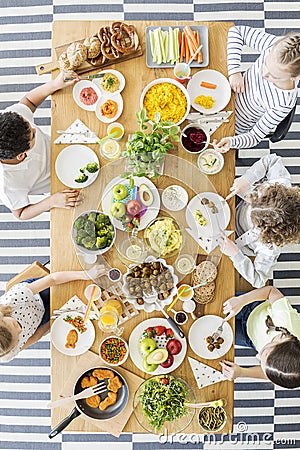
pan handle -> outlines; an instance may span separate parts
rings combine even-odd
[[[77,417],[81,414],[80,410],[75,407],[68,416],[61,421],[50,433],[48,436],[51,440],[53,438],[67,427],[71,421]]]

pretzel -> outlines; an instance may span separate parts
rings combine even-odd
[[[106,58],[110,60],[119,58],[120,57],[120,53],[116,48],[111,45],[111,32],[110,28],[108,26],[104,27],[101,27],[98,33],[98,37],[101,42],[101,49],[102,55]]]
[[[114,22],[111,26],[111,44],[117,51],[121,53],[128,54],[132,53],[135,49],[135,31],[133,27],[124,23],[120,22]],[[128,46],[126,41],[130,41]]]

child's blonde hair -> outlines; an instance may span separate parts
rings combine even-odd
[[[282,246],[289,243],[299,243],[300,239],[300,188],[296,186],[292,187],[287,187],[281,184],[276,183],[271,185],[266,188],[263,184],[258,185],[255,191],[249,195],[251,210],[250,216],[253,223],[260,231],[260,239],[263,243],[273,245]]]
[[[276,49],[277,57],[278,62],[285,65],[289,66],[289,71],[292,77],[298,77],[300,74],[300,33],[291,33],[276,41],[273,47]]]
[[[10,331],[8,330],[4,324],[2,319],[5,317],[10,317],[12,312],[12,307],[7,305],[0,305],[0,356],[3,356],[11,350],[12,340],[12,335]]]

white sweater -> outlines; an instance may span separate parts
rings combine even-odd
[[[285,118],[294,106],[297,100],[297,87],[290,90],[284,90],[277,87],[271,82],[263,78],[262,73],[262,69],[265,58],[270,51],[273,44],[278,38],[275,36],[247,26],[235,26],[229,29],[228,38],[228,76],[241,71],[241,56],[244,44],[262,53],[255,62],[243,75],[245,87],[244,92],[235,95],[236,127],[237,136],[232,137],[230,144],[231,148],[250,148],[255,146],[269,134],[273,132],[278,124]]]

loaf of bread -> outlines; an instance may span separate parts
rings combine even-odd
[[[79,67],[87,58],[87,49],[83,43],[77,42],[73,42],[75,43],[70,44],[68,48],[67,49],[67,56],[70,63],[71,69],[75,69]]]
[[[94,58],[98,57],[101,51],[101,44],[97,36],[92,36],[87,38],[86,38],[83,43],[87,50],[87,58],[91,59]]]

